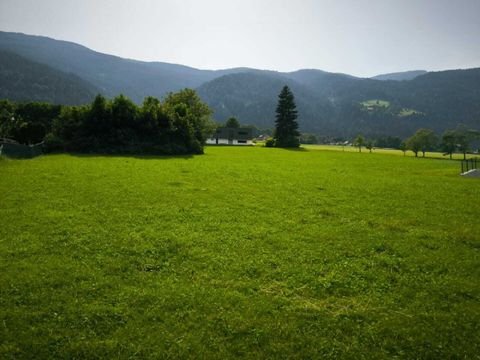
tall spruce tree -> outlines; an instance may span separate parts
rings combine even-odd
[[[284,86],[279,96],[278,104],[276,110],[276,127],[274,136],[275,142],[275,146],[280,147],[299,147],[299,137],[300,135],[298,131],[297,114],[296,106],[293,93],[291,91],[288,86]]]

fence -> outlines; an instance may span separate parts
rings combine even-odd
[[[473,159],[462,160],[461,163],[461,172],[464,173],[474,169],[478,169],[478,166],[480,163],[479,159],[475,158],[471,158]]]
[[[8,139],[0,139],[0,156],[4,156],[12,158],[32,158],[38,156],[42,154],[43,143],[32,145],[26,145],[20,144]]]

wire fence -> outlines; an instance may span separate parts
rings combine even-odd
[[[461,172],[464,173],[474,169],[478,169],[478,164],[479,166],[480,162],[478,158],[470,158],[472,159],[462,160],[461,163]]]
[[[0,156],[3,156],[11,158],[32,158],[41,155],[43,152],[43,143],[44,142],[32,145],[28,145],[20,144],[10,139],[0,139]]]

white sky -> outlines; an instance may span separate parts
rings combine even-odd
[[[170,62],[206,69],[215,69],[242,66],[283,71],[312,68],[361,76],[370,76],[382,73],[416,69],[437,70],[456,68],[480,67],[480,0],[247,0],[115,0],[0,0],[0,30],[47,36],[76,42],[98,51],[140,60]]]

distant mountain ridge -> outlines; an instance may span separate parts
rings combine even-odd
[[[74,74],[67,74],[43,64],[37,63],[24,58],[14,53],[0,50],[0,99],[4,98],[16,101],[44,101],[69,105],[90,102],[93,98],[100,90]]]
[[[413,70],[415,71],[395,72],[396,73],[381,74],[373,77],[370,79],[385,81],[389,80],[400,81],[405,81],[412,80],[421,75],[427,74],[428,72],[424,70]]]
[[[22,57],[18,67],[13,61],[3,66],[3,71],[28,80],[25,89],[17,88],[15,96],[13,89],[15,82],[11,80],[0,83],[0,96],[5,98],[82,104],[89,101],[95,91],[110,97],[123,93],[139,103],[147,96],[163,97],[166,93],[187,87],[197,89],[199,94],[214,110],[214,118],[221,123],[231,116],[236,116],[242,123],[265,127],[273,127],[277,95],[284,85],[291,86],[299,109],[299,123],[302,131],[332,136],[353,136],[360,132],[366,135],[388,135],[407,136],[420,127],[428,127],[440,132],[448,128],[454,128],[460,123],[480,129],[480,69],[458,70],[435,72],[416,71],[381,75],[370,79],[312,69],[304,69],[287,73],[247,68],[240,68],[220,70],[202,70],[180,65],[158,62],[142,62],[100,53],[74,43],[16,33],[0,32],[0,51]],[[61,82],[52,81],[45,85],[53,91],[47,92],[41,87],[28,87],[28,83],[39,83],[41,77],[38,71],[32,73],[39,78],[21,76],[29,71],[20,65],[22,61],[46,67],[60,76],[76,83],[76,87],[60,86]],[[51,95],[64,92],[65,98]],[[42,81],[50,81],[44,77]]]
[[[215,71],[195,69],[187,66],[158,62],[143,62],[100,53],[71,42],[56,40],[47,37],[26,35],[18,33],[0,32],[0,49],[12,52],[32,61],[44,64],[66,73],[71,73],[81,77],[95,86],[105,95],[111,97],[124,93],[137,102],[141,102],[145,96],[155,96],[160,97],[171,91],[175,91],[187,87],[194,88],[219,76],[232,72],[245,71],[241,69],[233,69]]]

